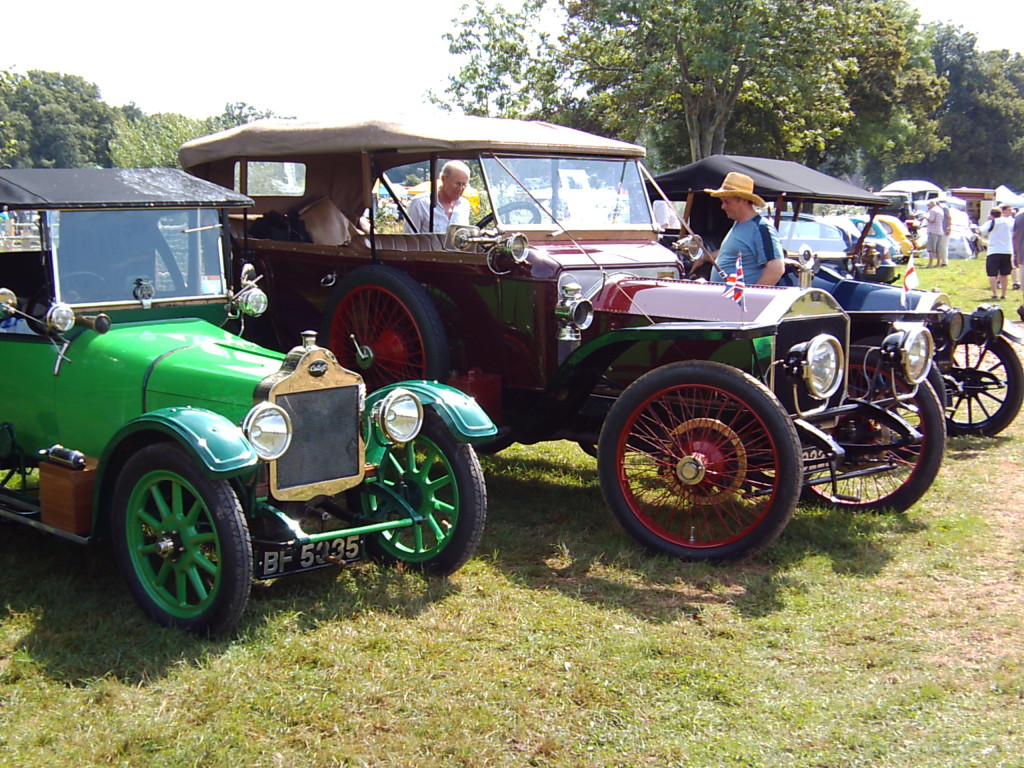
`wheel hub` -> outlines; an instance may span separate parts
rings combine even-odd
[[[700,456],[686,456],[678,461],[676,467],[676,477],[685,485],[697,485],[703,480],[706,472],[706,468],[702,459]]]
[[[166,559],[172,556],[178,548],[174,540],[169,536],[163,535],[154,542],[154,549],[157,555]]]

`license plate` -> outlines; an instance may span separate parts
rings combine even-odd
[[[809,464],[828,463],[830,459],[830,456],[820,448],[816,447],[803,448],[802,455],[804,464]]]
[[[357,535],[313,542],[297,542],[293,545],[259,550],[255,551],[255,575],[257,579],[266,579],[358,560],[362,557],[362,537]]]

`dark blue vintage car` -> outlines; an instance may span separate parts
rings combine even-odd
[[[1001,307],[982,304],[969,313],[952,307],[948,296],[941,293],[904,289],[899,275],[880,280],[875,264],[865,257],[865,238],[852,244],[847,254],[829,254],[815,250],[813,244],[807,244],[814,261],[807,264],[811,284],[832,294],[851,318],[851,345],[870,345],[882,339],[897,322],[925,320],[936,344],[930,381],[945,403],[948,434],[994,436],[1008,427],[1017,416],[1024,398],[1024,372],[1013,344],[1024,344],[1024,337],[1014,323],[1006,321]],[[731,225],[716,200],[703,190],[717,187],[728,172],[740,172],[753,178],[756,193],[773,204],[777,227],[784,216],[792,219],[810,211],[815,202],[868,207],[872,216],[890,201],[848,183],[793,162],[752,157],[716,155],[655,177],[653,195],[664,195],[668,200],[685,202],[685,219],[692,231],[713,242],[720,242]],[[797,257],[799,246],[789,255]]]

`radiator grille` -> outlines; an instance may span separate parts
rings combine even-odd
[[[280,395],[275,401],[287,411],[292,421],[294,438],[287,452],[277,462],[277,487],[284,490],[358,475],[361,469],[359,448],[358,385]]]

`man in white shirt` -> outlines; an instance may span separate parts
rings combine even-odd
[[[445,233],[450,224],[469,224],[470,204],[463,196],[469,182],[470,169],[463,161],[453,160],[444,164],[441,173],[441,183],[437,191],[437,201],[433,208],[433,228],[430,222],[431,210],[429,193],[415,198],[409,205],[407,211],[411,224],[407,220],[403,229],[407,233],[417,232],[422,233],[430,232]]]
[[[1012,212],[1007,205],[1007,216],[997,208],[991,209],[989,221],[981,227],[981,233],[987,237],[989,242],[986,269],[990,282],[992,300],[1000,299],[1005,300],[1012,270],[1013,240],[1013,225]]]

